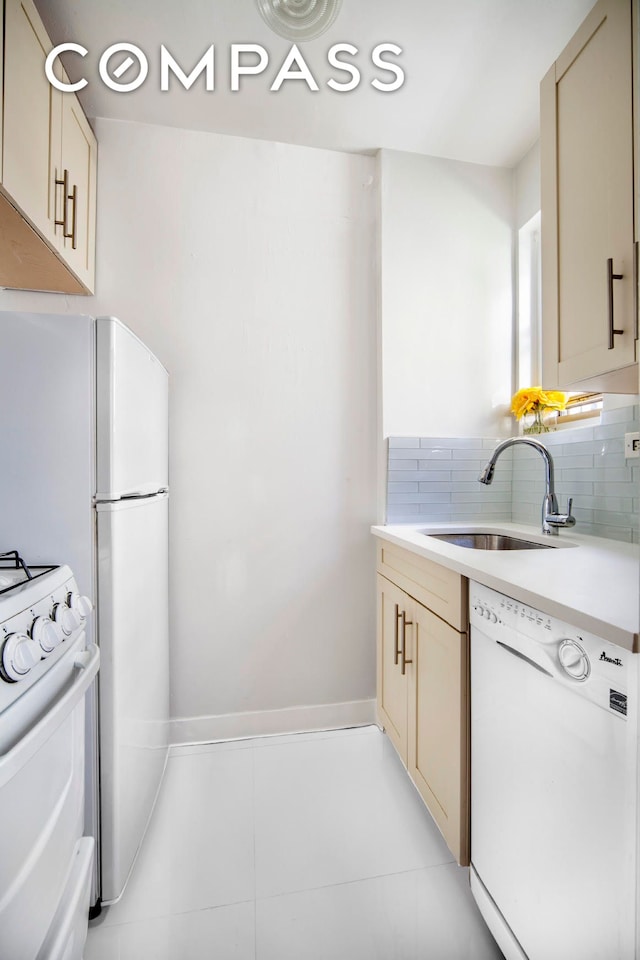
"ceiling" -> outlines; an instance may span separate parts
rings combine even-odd
[[[72,81],[85,77],[90,82],[79,95],[89,116],[146,122],[353,152],[370,152],[381,147],[501,166],[514,166],[538,138],[538,83],[594,3],[589,0],[345,0],[335,24],[320,37],[299,47],[320,89],[313,93],[302,80],[286,81],[277,93],[269,89],[292,44],[270,32],[251,0],[35,0],[55,44],[72,40],[90,51],[85,59],[70,53],[63,58]],[[98,58],[110,44],[124,41],[138,45],[149,59],[149,76],[139,89],[130,93],[113,92],[98,78]],[[165,44],[187,75],[212,42],[216,52],[216,84],[214,92],[205,91],[202,76],[188,92],[174,82],[168,92],[160,92],[160,45]],[[230,44],[261,44],[269,53],[269,65],[262,75],[245,77],[238,92],[229,89]],[[404,86],[392,93],[379,92],[370,85],[375,76],[387,83],[393,78],[372,66],[370,51],[379,43],[397,43],[404,52],[394,60],[406,71]],[[326,87],[330,77],[342,82],[349,78],[328,65],[327,51],[334,43],[352,43],[360,52],[353,60],[362,71],[358,88],[342,94]],[[120,54],[112,60],[111,71],[126,55]],[[123,73],[122,83],[132,78]]]

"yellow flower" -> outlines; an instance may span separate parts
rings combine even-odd
[[[528,413],[547,410],[563,410],[566,406],[566,397],[564,393],[557,391],[545,391],[539,386],[520,389],[512,398],[511,410],[518,420]]]

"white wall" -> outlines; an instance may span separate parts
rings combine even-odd
[[[376,383],[374,169],[372,158],[166,128],[99,120],[98,295],[90,299],[0,292],[0,309],[111,313],[128,323],[158,355],[171,373],[171,591],[172,714],[178,718],[361,700],[375,692],[374,559],[368,526],[375,518],[375,425]]]
[[[380,291],[382,422],[382,436],[495,436],[510,433],[508,410],[512,389],[513,284],[512,279],[513,173],[507,170],[384,150],[377,155],[380,186]]]
[[[515,169],[516,203],[516,229],[519,229],[541,210],[540,159],[540,142],[536,142],[522,159]]]

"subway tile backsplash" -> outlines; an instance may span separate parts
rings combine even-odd
[[[512,452],[508,450],[498,462],[493,484],[485,489],[487,498],[478,497],[484,492],[477,481],[478,474],[498,440],[473,438],[403,438],[391,437],[389,441],[389,451],[387,501],[387,523],[467,520],[482,509],[482,516],[505,520],[511,520]]]
[[[499,438],[411,438],[391,437],[389,443],[387,502],[387,523],[404,523],[490,519],[539,524],[544,486],[543,462],[535,451],[521,446],[506,451],[498,461],[492,485],[483,487],[476,479]],[[640,430],[639,408],[637,404],[603,412],[598,427],[582,426],[542,435],[540,439],[548,446],[554,461],[556,495],[561,509],[565,508],[568,497],[573,497],[573,512],[577,519],[576,532],[632,542],[640,542],[640,460],[624,460],[624,433]]]

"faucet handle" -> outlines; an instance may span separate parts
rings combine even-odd
[[[571,516],[572,506],[573,502],[573,498],[569,497],[568,499],[566,512],[567,516]]]

